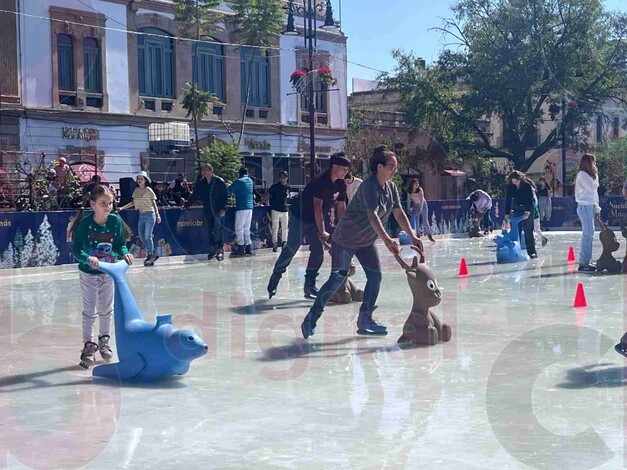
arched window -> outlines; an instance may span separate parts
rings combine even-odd
[[[173,53],[173,39],[164,36],[169,36],[167,32],[153,28],[141,28],[138,32],[147,33],[150,35],[144,35],[140,34],[138,37],[138,62],[139,94],[143,96],[174,98],[173,83],[174,58]]]
[[[57,34],[57,50],[58,72],[58,82],[59,90],[70,91],[75,91],[74,74],[74,47],[72,37],[66,34]]]
[[[84,72],[84,87],[86,92],[91,93],[102,93],[101,78],[100,44],[98,40],[92,37],[88,37],[83,40]]]
[[[270,81],[269,72],[269,65],[267,57],[267,53],[257,50],[253,55],[253,48],[241,47],[241,99],[243,106],[246,102],[246,96],[248,79],[251,75],[249,106],[258,107],[270,107],[270,90],[269,85]],[[252,67],[252,75],[249,74]]]
[[[200,89],[206,91],[213,93],[224,103],[224,47],[218,44],[206,43],[199,43],[192,46],[193,56],[193,64],[195,81]]]

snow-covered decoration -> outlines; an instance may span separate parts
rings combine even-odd
[[[59,251],[54,242],[50,223],[48,222],[47,215],[44,215],[44,218],[38,229],[36,237],[36,246],[33,253],[33,266],[49,266],[55,264],[59,256]]]
[[[10,242],[7,248],[2,254],[0,257],[0,269],[9,269],[13,267],[13,261],[14,257],[13,246]]]
[[[35,246],[35,240],[30,229],[29,229],[25,238],[24,239],[24,244],[20,254],[20,267],[24,268],[34,266],[33,261],[33,257]]]
[[[432,235],[438,235],[440,234],[440,230],[438,227],[438,222],[436,217],[435,210],[432,214],[430,227]]]
[[[18,228],[15,236],[12,243],[13,249],[13,268],[17,268],[21,267],[21,252],[24,245],[24,239],[20,229]]]

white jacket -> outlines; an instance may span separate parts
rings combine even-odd
[[[598,190],[599,184],[598,175],[594,180],[586,171],[579,171],[576,177],[575,186],[575,196],[576,202],[580,205],[591,205],[595,207],[595,213],[600,213],[601,211],[599,204]]]

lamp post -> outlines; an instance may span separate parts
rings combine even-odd
[[[295,36],[300,34],[295,27],[294,15],[297,13],[303,15],[303,31],[305,46],[308,50],[308,72],[313,72],[314,53],[317,48],[317,16],[319,12],[325,11],[325,15],[324,24],[319,28],[324,29],[334,29],[338,27],[334,21],[331,0],[326,0],[326,5],[315,0],[302,0],[302,6],[294,4],[294,0],[289,0],[287,7],[287,24],[285,29],[282,34]],[[313,180],[316,174],[315,159],[315,138],[316,110],[314,81],[309,79],[307,87],[307,94],[309,121],[310,145],[310,181]]]

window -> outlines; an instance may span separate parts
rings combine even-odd
[[[141,28],[140,32],[157,35],[159,36],[138,35],[138,62],[139,94],[143,96],[174,98],[173,87],[173,39],[166,37],[169,33],[153,28]]]
[[[249,99],[248,102],[249,106],[260,107],[270,107],[269,74],[269,67],[267,55],[259,51],[244,47],[241,50],[241,95],[242,105],[246,104],[246,98],[248,79],[250,74],[251,79]]]
[[[313,81],[314,91],[314,97],[316,112],[321,113],[328,113],[328,87],[326,83],[322,83],[316,77]],[[301,110],[307,112],[308,112],[308,93],[306,89],[305,92],[301,94]]]
[[[195,81],[200,89],[209,92],[214,93],[224,103],[224,86],[223,77],[224,57],[223,46],[216,44],[210,44],[203,43],[193,46],[193,61]]]
[[[74,47],[72,37],[66,34],[57,34],[58,76],[58,82],[59,90],[70,91],[75,91],[74,78]]]
[[[91,93],[102,93],[101,80],[100,53],[100,46],[98,41],[96,38],[88,37],[83,40],[84,72],[84,87],[86,92]]]

